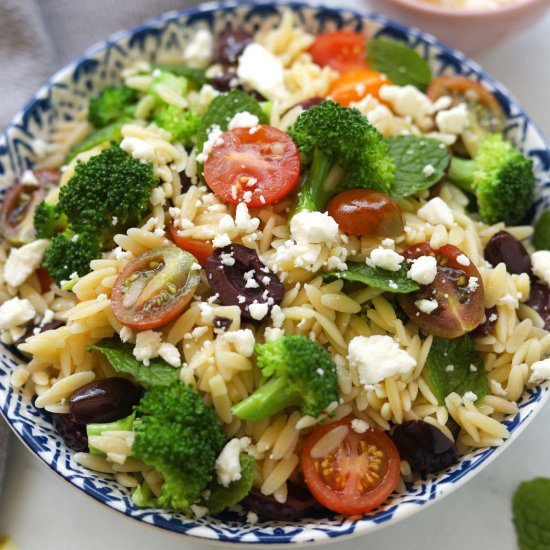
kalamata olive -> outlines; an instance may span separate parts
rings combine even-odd
[[[504,263],[508,272],[511,274],[531,273],[531,264],[529,255],[522,243],[509,233],[505,231],[500,231],[491,237],[484,249],[484,256],[487,261],[495,267],[500,263]]]
[[[88,441],[86,431],[86,425],[83,423],[77,422],[71,414],[51,414],[53,424],[56,430],[69,448],[77,452],[83,452],[88,450]]]
[[[284,288],[277,275],[272,272],[263,264],[255,250],[246,247],[238,244],[231,244],[222,248],[217,249],[206,261],[205,267],[209,284],[214,292],[218,294],[220,302],[224,305],[238,305],[244,318],[260,320],[272,309],[273,305],[279,305],[284,297]],[[262,316],[257,310],[261,310],[261,305],[266,305],[267,309]]]
[[[191,179],[185,172],[186,171],[183,171],[179,173],[181,189],[181,193],[186,193],[190,188],[192,184],[192,180]]]
[[[237,63],[238,59],[248,45],[253,42],[253,38],[251,34],[239,29],[232,29],[224,32],[218,36],[215,45],[215,61],[223,65],[233,65]]]
[[[233,321],[229,318],[220,316],[216,316],[213,320],[213,324],[215,328],[221,331],[225,331],[228,330],[232,322]]]
[[[550,288],[544,284],[536,282],[538,283],[532,283],[529,297],[526,303],[538,312],[545,324],[544,328],[550,332]]]
[[[307,489],[287,481],[288,491],[288,495],[285,503],[280,503],[271,495],[268,496],[264,495],[258,489],[252,489],[245,499],[240,503],[246,510],[250,510],[261,516],[271,519],[283,521],[315,516],[321,514],[325,515],[327,512],[313,497]]]
[[[493,307],[485,310],[485,318],[476,329],[471,332],[470,335],[477,338],[487,337],[492,331],[498,319],[498,311],[496,307]]]
[[[433,473],[448,467],[457,462],[458,454],[455,444],[442,431],[430,424],[421,420],[412,420],[397,426],[391,435],[402,459],[407,460],[412,470],[421,473]]]
[[[70,412],[76,422],[85,424],[111,422],[124,418],[132,413],[133,406],[138,404],[143,394],[143,389],[126,379],[119,377],[112,377],[90,383],[77,390],[69,399]]]
[[[33,335],[41,333],[50,330],[54,330],[61,327],[65,324],[63,321],[55,320],[40,326],[28,326],[25,332],[15,343],[17,346],[25,342],[26,339]]]
[[[224,70],[210,78],[210,82],[211,86],[218,90],[222,92],[227,92],[234,88],[238,86],[238,82],[235,69],[229,68]]]

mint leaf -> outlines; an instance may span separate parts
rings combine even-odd
[[[353,281],[360,282],[374,288],[377,288],[388,292],[405,294],[416,291],[420,289],[420,285],[407,277],[408,269],[403,265],[399,271],[395,272],[375,267],[371,267],[364,263],[347,262],[348,269],[343,271],[336,271],[323,274],[323,278],[338,278]]]
[[[146,366],[132,355],[132,345],[122,343],[119,338],[104,339],[98,343],[87,347],[88,351],[98,351],[106,357],[116,372],[130,374],[137,381],[149,386],[169,386],[175,383],[179,380],[179,369],[173,367],[161,359],[155,359],[151,360],[150,365]]]
[[[214,481],[210,484],[209,489],[211,493],[210,497],[202,504],[209,509],[211,514],[217,514],[239,502],[248,495],[253,485],[255,465],[255,459],[250,455],[241,452],[240,458],[241,472],[241,478],[231,484],[226,488]]]
[[[396,199],[411,196],[436,184],[443,179],[450,163],[450,155],[446,146],[433,139],[411,135],[388,137],[386,141],[389,153],[396,167],[395,179],[391,192],[392,197]]]
[[[534,245],[537,250],[550,250],[550,210],[547,210],[540,216],[535,225],[535,229],[534,233],[533,242]]]
[[[475,350],[473,342],[467,334],[457,339],[450,340],[434,337],[426,363],[428,378],[431,388],[440,403],[444,404],[447,396],[451,393],[455,392],[461,396],[470,391],[476,394],[478,402],[484,398],[488,389],[488,383],[483,361],[479,353]]]
[[[432,73],[427,61],[423,58],[414,50],[408,46],[400,42],[389,39],[380,39],[376,38],[371,40],[367,44],[367,58],[370,66],[377,71],[385,74],[391,79],[393,83],[400,86],[411,85],[423,90],[428,86],[432,79]]]
[[[550,546],[550,524],[549,520],[550,500],[550,478],[537,478],[530,481],[521,483],[515,493],[513,499],[513,519],[518,538],[518,543],[520,550],[547,550]]]
[[[235,114],[242,112],[248,112],[258,117],[261,124],[269,122],[267,117],[259,102],[250,95],[244,92],[237,90],[232,90],[229,93],[217,96],[210,104],[207,110],[202,117],[199,127],[197,139],[197,151],[202,151],[204,143],[207,141],[209,131],[213,125],[218,125],[222,131],[227,130],[229,123]]]

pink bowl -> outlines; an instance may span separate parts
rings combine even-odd
[[[550,6],[550,0],[521,0],[501,8],[473,10],[465,10],[441,7],[422,0],[370,0],[370,4],[374,10],[410,26],[414,26],[431,33],[448,45],[469,55],[476,54],[495,46],[509,37],[526,28],[537,21]]]

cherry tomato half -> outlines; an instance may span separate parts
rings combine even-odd
[[[206,262],[206,259],[213,254],[214,248],[210,241],[204,241],[196,239],[184,237],[178,234],[178,230],[174,226],[171,221],[168,225],[169,238],[174,242],[174,244],[183,250],[188,252],[194,256],[200,264],[200,265],[204,267]]]
[[[453,339],[473,330],[482,322],[484,315],[484,292],[482,280],[479,271],[468,258],[469,265],[465,266],[465,260],[461,257],[462,263],[457,260],[460,255],[466,257],[462,251],[453,245],[446,245],[434,251],[428,242],[424,242],[411,247],[403,253],[408,264],[422,256],[434,256],[437,261],[437,273],[433,283],[424,286],[418,291],[414,293],[401,295],[398,298],[401,306],[412,321],[428,333],[447,339]],[[415,305],[418,300],[437,300],[438,307],[430,313],[424,313]]]
[[[333,81],[329,88],[328,97],[344,106],[349,106],[352,102],[357,102],[368,95],[378,97],[379,90],[384,85],[389,85],[393,83],[384,75],[376,71],[370,70],[349,71]]]
[[[328,213],[338,224],[341,231],[349,234],[367,236],[383,236],[392,237],[402,234],[404,230],[404,222],[402,212],[395,200],[383,193],[375,190],[363,189],[351,189],[338,194],[331,199],[327,206]]]
[[[370,429],[361,435],[351,428],[351,419],[345,419],[317,427],[305,442],[302,453],[301,464],[306,484],[317,501],[334,512],[353,515],[366,513],[383,503],[394,490],[400,478],[400,459],[398,451],[390,437],[378,430]],[[335,449],[321,457],[312,457],[312,451],[320,439],[335,429],[344,431],[345,437]]]
[[[328,66],[341,73],[358,70],[368,69],[365,46],[367,39],[364,35],[348,31],[332,31],[318,35],[308,50],[314,62],[321,66]]]
[[[200,281],[200,274],[195,257],[175,246],[169,246],[148,251],[129,263],[120,274],[115,282],[111,297],[114,316],[122,323],[130,327],[142,330],[152,329],[166,324],[182,312],[191,300]]]
[[[207,183],[214,193],[224,200],[234,204],[244,202],[250,207],[259,207],[279,201],[294,189],[297,184],[300,173],[300,156],[297,148],[292,139],[284,132],[268,125],[261,125],[254,132],[247,128],[236,128],[222,134],[223,143],[215,148],[209,156],[204,166],[204,176]]]

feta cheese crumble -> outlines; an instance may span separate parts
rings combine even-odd
[[[369,428],[369,424],[365,421],[360,419],[353,419],[351,423],[352,430],[359,434],[362,434],[367,432]]]
[[[550,379],[550,358],[546,358],[546,359],[536,362],[531,365],[531,376],[529,379],[529,384],[537,384],[549,379]]]
[[[192,39],[186,46],[182,54],[183,61],[187,65],[195,68],[204,69],[210,65],[212,61],[214,48],[214,38],[212,34],[208,29],[200,28],[196,32]]]
[[[248,437],[239,438],[232,438],[223,448],[215,463],[215,469],[218,482],[226,488],[233,482],[241,479],[240,453],[251,445],[251,439]]]
[[[222,137],[223,132],[218,125],[213,125],[209,131],[207,139],[203,146],[202,152],[198,154],[196,158],[197,162],[202,163],[206,162],[213,149],[218,146],[223,145],[224,141]]]
[[[438,308],[439,304],[435,299],[423,299],[415,301],[415,305],[421,312],[426,314],[430,314]]]
[[[460,254],[456,259],[457,263],[461,265],[466,267],[471,265],[471,263],[469,259],[466,255],[462,254]]]
[[[437,274],[437,260],[432,256],[422,256],[412,261],[412,264],[407,275],[409,278],[423,285],[431,284],[434,280]]]
[[[395,272],[400,270],[401,265],[405,258],[393,250],[380,247],[371,251],[370,256],[365,262],[371,267],[378,267],[390,271]]]
[[[292,238],[299,244],[328,244],[338,241],[339,229],[337,222],[327,213],[302,211],[292,217],[290,224],[290,230]]]
[[[23,284],[30,275],[39,267],[42,262],[44,253],[49,244],[49,239],[40,239],[17,248],[12,248],[5,264],[3,276],[6,283],[15,288]]]
[[[267,315],[268,311],[268,303],[254,303],[249,306],[249,311],[252,318],[259,321],[263,319]]]
[[[246,111],[235,114],[229,123],[228,130],[231,130],[237,128],[253,128],[259,125],[259,119],[257,116],[250,113]]]
[[[375,384],[389,377],[399,374],[407,374],[417,365],[416,360],[404,350],[389,336],[376,335],[367,337],[363,336],[358,336],[352,339],[348,347],[348,360],[351,367],[357,369],[361,383],[366,386]]]
[[[450,109],[439,111],[436,115],[435,120],[438,127],[441,132],[449,134],[460,134],[467,128],[469,121],[469,117],[468,110],[465,104],[462,103]]]
[[[539,251],[535,252],[531,255],[531,260],[534,274],[538,276],[546,285],[550,286],[550,251],[544,250]]]
[[[136,160],[147,162],[152,162],[155,158],[155,151],[153,145],[147,141],[139,138],[131,137],[125,137],[120,144],[120,148],[132,156]]]
[[[136,336],[136,343],[133,352],[135,358],[146,366],[150,366],[150,360],[156,357],[158,357],[160,348],[162,343],[161,338],[161,334],[148,329],[147,331],[138,332]]]
[[[15,297],[3,303],[0,307],[0,330],[5,330],[12,329],[24,324],[34,318],[36,314],[36,310],[27,299],[23,299]]]
[[[429,201],[419,209],[417,213],[420,218],[433,225],[441,224],[448,228],[454,227],[455,222],[453,213],[449,206],[439,197],[435,197]]]
[[[250,329],[241,329],[236,331],[229,331],[224,333],[223,338],[225,341],[233,345],[236,351],[247,358],[253,355],[255,343],[255,337],[253,333]]]

